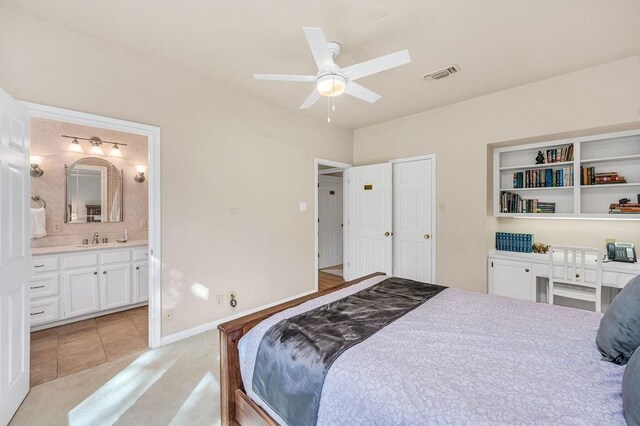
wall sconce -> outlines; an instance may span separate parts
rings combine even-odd
[[[30,171],[30,175],[33,177],[41,177],[44,173],[44,172],[40,167],[44,159],[44,156],[30,155],[30,164],[31,168]]]
[[[145,178],[144,174],[147,170],[147,166],[145,165],[136,165],[135,167],[138,173],[137,174],[134,178],[135,182],[140,183],[144,182]]]

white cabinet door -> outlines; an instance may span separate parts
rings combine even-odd
[[[346,168],[349,192],[348,199],[349,206],[348,213],[348,242],[347,277],[351,280],[376,272],[381,272],[392,275],[392,167],[391,163]]]
[[[133,273],[133,303],[143,302],[148,300],[148,263],[135,263]]]
[[[25,107],[14,100],[0,88],[0,424],[7,424],[29,390],[29,354],[30,350],[29,329],[29,285],[30,263],[29,240],[30,233],[28,200],[30,189],[29,164],[28,112]]]
[[[490,277],[489,288],[490,293],[503,296],[533,301],[536,301],[535,292],[535,288],[531,266],[525,262],[511,261],[499,259],[489,259],[489,273]]]
[[[131,303],[131,263],[121,264],[101,266],[101,275],[100,292],[101,298],[100,309],[104,310],[123,306]]]
[[[432,267],[433,240],[432,213],[432,160],[426,160],[412,161],[393,164],[393,276],[424,282],[433,282]]]
[[[65,317],[67,318],[90,313],[100,310],[99,296],[98,273],[95,267],[63,272],[63,283],[65,299]]]

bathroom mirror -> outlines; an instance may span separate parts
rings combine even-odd
[[[111,163],[105,159],[93,157],[87,157],[79,160],[69,167],[65,164],[66,187],[64,223],[113,222],[123,221],[123,171],[118,169]]]

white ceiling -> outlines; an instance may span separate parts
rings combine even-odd
[[[349,128],[357,128],[517,86],[640,53],[640,0],[376,0],[197,0],[181,1],[159,0],[0,0],[1,4],[103,41],[186,68],[211,79],[211,85],[226,84],[277,104],[296,110],[312,89],[313,84],[255,81],[252,73],[316,74],[316,69],[302,30],[303,25],[323,27],[328,39],[340,42],[344,51],[336,63],[345,66],[407,48],[412,58],[411,64],[357,81],[383,96],[377,103],[369,104],[344,96],[337,98],[332,123]],[[421,75],[454,64],[463,68],[460,73],[441,81],[426,84]],[[298,111],[326,121],[326,102],[320,102],[309,111]],[[370,12],[374,6],[388,14],[380,19],[371,19]]]

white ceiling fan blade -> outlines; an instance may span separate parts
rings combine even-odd
[[[346,84],[345,93],[349,95],[362,100],[369,103],[374,103],[382,96],[354,82],[350,81]]]
[[[308,97],[299,108],[300,109],[307,109],[311,107],[322,97],[316,88],[314,88],[310,95]]]
[[[397,67],[411,62],[408,50],[404,50],[390,54],[343,68],[342,71],[348,76],[350,80],[354,80]]]
[[[334,65],[333,59],[329,51],[326,38],[324,32],[321,28],[307,27],[303,27],[303,29],[316,64],[319,70],[331,69]]]
[[[298,75],[287,75],[265,74],[254,74],[254,78],[257,80],[283,81],[306,82],[313,82],[316,80],[316,76]]]

